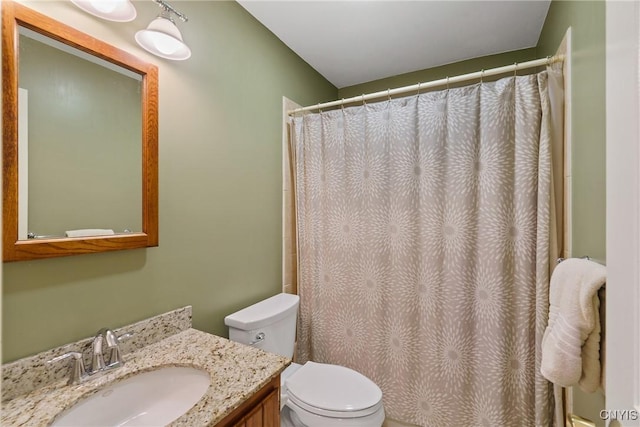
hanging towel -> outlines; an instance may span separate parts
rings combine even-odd
[[[578,384],[586,392],[594,392],[600,384],[601,367],[599,358],[600,336],[599,301],[597,292],[606,281],[606,268],[598,263],[585,259],[570,258],[558,264],[551,277],[549,294],[550,298],[549,321],[543,336],[542,347],[541,374],[553,383],[566,387]]]
[[[94,236],[113,235],[116,233],[111,229],[78,229],[76,230],[69,230],[65,232],[66,237],[89,237]]]

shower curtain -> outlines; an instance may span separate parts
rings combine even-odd
[[[366,375],[382,388],[387,417],[423,426],[518,426],[549,426],[554,411],[550,384],[539,375],[540,343],[548,315],[549,248],[551,216],[550,111],[546,71],[535,75],[520,76],[298,117],[292,119],[299,255],[299,293],[301,298],[297,356],[300,363],[308,360],[345,365]]]

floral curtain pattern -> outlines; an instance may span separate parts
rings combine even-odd
[[[548,426],[553,409],[549,384],[539,375],[540,343],[548,313],[550,194],[551,168],[547,73],[510,78],[298,117],[292,120],[296,165],[296,198],[298,229],[300,315],[298,325],[298,359],[344,365],[365,374],[382,388],[387,417],[423,426]]]

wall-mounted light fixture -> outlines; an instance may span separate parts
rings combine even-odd
[[[118,22],[128,22],[134,20],[137,15],[136,9],[130,0],[71,0],[75,5],[86,12],[103,19]]]
[[[191,49],[184,43],[181,33],[172,18],[172,13],[184,22],[188,20],[187,16],[178,11],[171,5],[163,0],[153,0],[163,11],[143,30],[138,31],[135,35],[136,42],[146,50],[155,55],[169,60],[187,60],[191,55]],[[75,5],[86,12],[103,19],[119,22],[125,22],[132,21],[137,15],[136,10],[130,0],[70,0]]]
[[[180,32],[171,16],[173,14],[185,23],[188,19],[186,16],[175,9],[168,3],[162,0],[152,0],[162,8],[161,14],[150,23],[146,29],[138,31],[135,35],[135,39],[141,47],[153,54],[166,59],[175,60],[187,60],[191,55],[191,50],[184,42]]]

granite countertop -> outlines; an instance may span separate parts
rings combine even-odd
[[[174,426],[215,425],[276,376],[290,363],[289,359],[230,341],[226,339],[193,329],[188,329],[152,344],[124,356],[125,365],[79,385],[66,385],[67,379],[34,390],[28,393],[2,403],[2,411],[0,421],[1,426],[45,426],[50,424],[58,414],[74,405],[77,401],[99,391],[113,381],[120,380],[141,372],[148,371],[167,366],[188,366],[205,370],[211,374],[211,385],[199,402],[185,414],[169,425]]]

